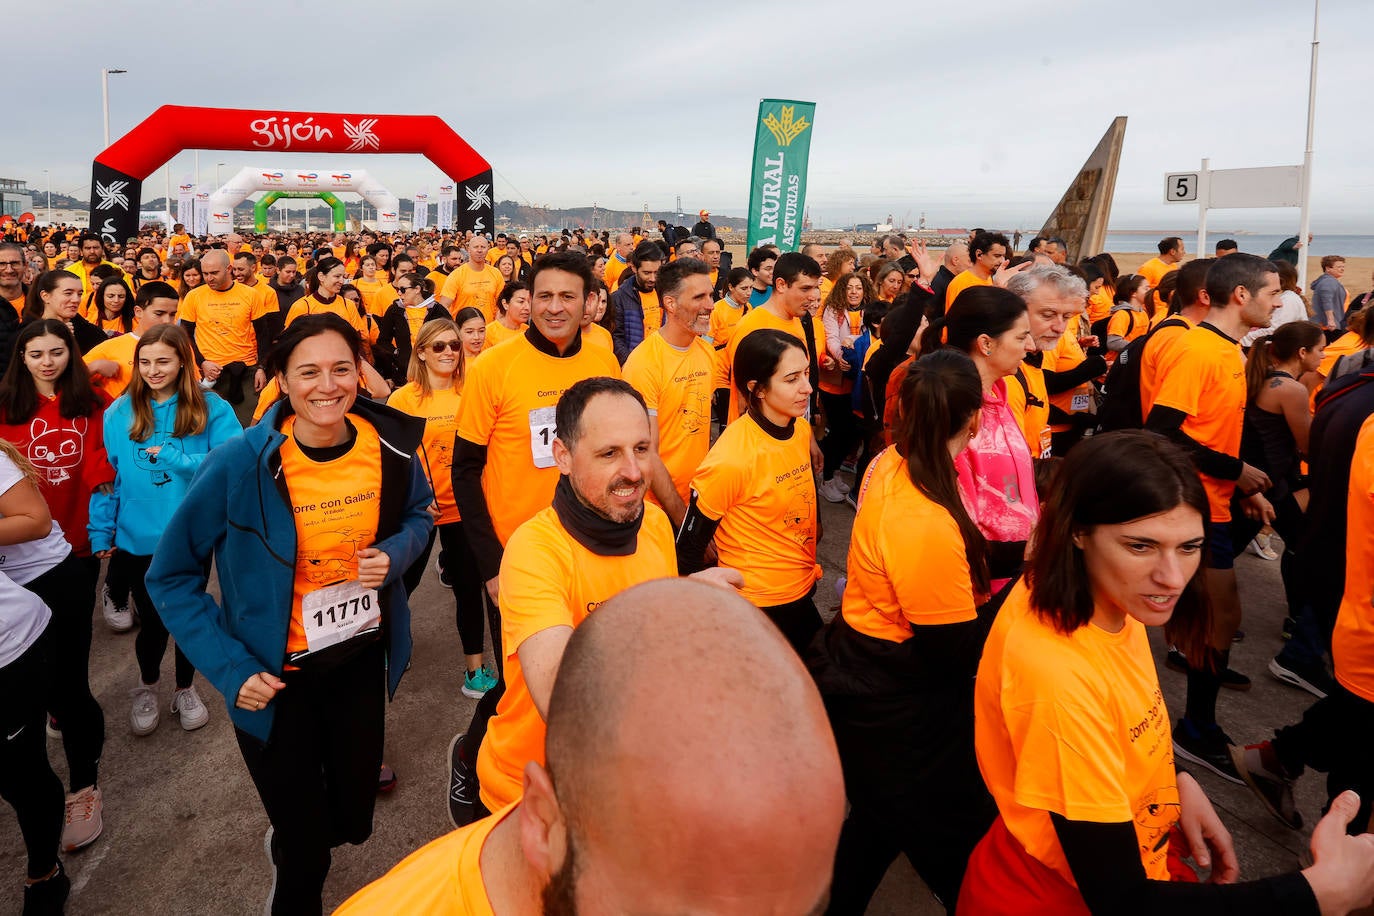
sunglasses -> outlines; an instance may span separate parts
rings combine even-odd
[[[457,341],[436,341],[426,346],[429,350],[437,354],[443,353],[451,349],[456,353],[460,350],[460,343]]]

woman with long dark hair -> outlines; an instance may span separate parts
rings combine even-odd
[[[1112,914],[1165,912],[1186,915],[1236,911],[1263,916],[1349,912],[1374,898],[1374,838],[1343,835],[1359,804],[1353,793],[1341,796],[1312,836],[1315,865],[1298,872],[1241,884],[1232,839],[1194,777],[1175,769],[1168,718],[1145,628],[1164,627],[1168,639],[1200,662],[1206,650],[1210,623],[1202,567],[1209,513],[1207,495],[1185,452],[1162,437],[1143,431],[1123,431],[1088,438],[1070,451],[1057,475],[1058,489],[1038,525],[1025,579],[1010,592],[985,643],[975,686],[975,745],[980,769],[1000,814],[970,858],[960,894],[960,913],[1000,916],[1031,912]],[[1209,883],[1199,883],[1185,857],[1212,871]]]
[[[1035,350],[1025,302],[1009,291],[993,286],[975,286],[960,292],[944,316],[929,325],[921,336],[921,353],[930,353],[945,345],[971,356],[983,383],[984,402],[977,433],[956,460],[961,496],[972,517],[989,542],[989,561],[994,593],[999,591],[1020,571],[1028,539],[1040,512],[1031,453],[1016,415],[1007,408],[1006,378],[1014,373],[1026,354]]]
[[[736,350],[732,378],[748,411],[725,429],[712,447],[691,483],[691,501],[678,537],[679,571],[686,576],[706,567],[706,549],[714,537],[720,565],[742,571],[745,581],[741,593],[771,619],[800,654],[823,623],[812,599],[820,569],[816,562],[817,509],[815,484],[810,457],[811,429],[805,418],[810,402],[809,358],[803,341],[777,329],[763,329],[747,335]]]
[[[103,280],[94,293],[94,302],[96,306],[94,323],[107,338],[129,333],[133,329],[135,297],[122,277],[115,276]]]
[[[377,340],[374,351],[379,371],[395,386],[405,385],[408,379],[414,340],[423,326],[430,321],[449,318],[448,310],[434,301],[435,283],[427,276],[422,277],[417,273],[408,273],[397,277],[394,287],[397,297],[379,320]]]
[[[54,525],[43,537],[3,549],[3,567],[16,582],[39,595],[53,612],[54,668],[48,707],[60,727],[69,770],[69,787],[62,843],[68,851],[91,844],[103,830],[103,803],[97,783],[98,764],[104,739],[104,716],[90,689],[89,672],[92,620],[100,561],[91,554],[88,530],[89,506],[94,490],[111,487],[115,474],[106,457],[103,439],[103,413],[108,399],[92,385],[67,324],[55,319],[37,319],[24,326],[17,335],[14,354],[0,384],[0,437],[8,440],[34,467]]]
[[[370,835],[382,755],[386,690],[394,694],[411,655],[410,614],[401,574],[421,554],[433,524],[427,511],[434,498],[416,457],[424,422],[358,396],[362,358],[358,334],[338,315],[312,315],[293,321],[273,347],[268,365],[285,397],[259,422],[209,454],[161,538],[145,583],[168,628],[197,670],[226,698],[242,755],[274,829],[269,841],[275,881],[271,907],[277,915],[321,913],[321,895],[334,845],[363,843]],[[218,602],[206,590],[212,557],[222,593]]]
[[[902,852],[949,911],[954,911],[965,862],[997,813],[977,772],[973,743],[973,678],[992,613],[985,539],[962,505],[954,461],[976,432],[984,396],[978,371],[968,356],[945,349],[916,360],[903,379],[896,444],[873,461],[861,491],[850,544],[842,608],[813,649],[810,665],[827,705],[844,769],[850,809],[837,851],[829,914],[861,914],[895,857]]]
[[[133,690],[129,725],[136,736],[150,735],[161,722],[157,689],[169,634],[143,583],[159,536],[188,491],[193,476],[209,452],[242,431],[231,406],[217,395],[201,388],[195,369],[195,357],[189,336],[177,325],[156,325],[141,335],[134,352],[135,371],[125,392],[104,414],[104,442],[116,474],[113,492],[93,495],[90,508],[91,546],[97,557],[109,558],[112,574],[129,584],[140,615],[141,626],[134,643],[141,681]],[[175,651],[175,688],[170,707],[184,730],[194,730],[208,722],[208,712],[191,682],[195,671],[178,644]]]
[[[55,270],[42,273],[29,288],[22,317],[23,322],[27,323],[42,319],[56,320],[65,324],[74,338],[78,356],[105,341],[107,337],[102,331],[79,314],[82,292],[81,280],[76,275],[64,270]]]

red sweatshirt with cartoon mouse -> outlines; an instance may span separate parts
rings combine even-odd
[[[32,463],[38,471],[41,490],[53,519],[57,521],[77,556],[90,556],[90,542],[87,528],[91,495],[98,486],[115,481],[115,472],[107,458],[103,437],[103,413],[110,399],[97,389],[102,404],[89,417],[65,418],[60,415],[58,398],[39,397],[39,408],[32,417],[22,422],[0,422],[0,436],[15,445]]]

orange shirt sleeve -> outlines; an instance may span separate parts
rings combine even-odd
[[[753,465],[748,456],[735,456],[727,443],[725,449],[720,449],[721,441],[719,438],[692,480],[691,489],[697,496],[696,505],[709,520],[718,521],[740,500],[747,482],[748,468]]]
[[[498,407],[498,399],[489,367],[493,365],[489,360],[474,361],[465,380],[458,415],[457,436],[478,445],[487,446],[490,442]]]

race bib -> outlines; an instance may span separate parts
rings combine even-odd
[[[307,644],[307,651],[312,653],[344,642],[363,632],[377,628],[380,623],[380,609],[377,590],[361,586],[356,580],[328,586],[306,594],[302,600],[302,618]]]
[[[556,407],[551,406],[529,410],[529,421],[532,462],[536,468],[549,468],[555,465],[552,448],[552,442],[556,435]]]
[[[1080,412],[1089,410],[1090,406],[1090,395],[1086,392],[1072,395],[1071,404],[1071,412]]]

